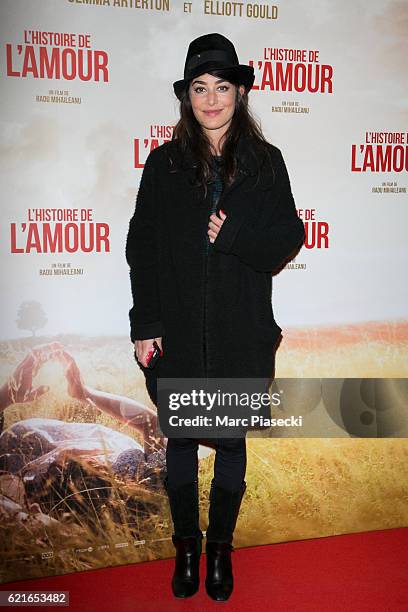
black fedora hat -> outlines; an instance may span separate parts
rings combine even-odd
[[[217,33],[211,33],[198,37],[189,44],[184,70],[184,78],[173,83],[173,88],[178,100],[182,99],[190,80],[200,75],[216,69],[226,69],[230,70],[237,76],[240,83],[244,85],[247,92],[251,89],[255,80],[254,70],[252,66],[240,64],[233,43],[224,36]]]

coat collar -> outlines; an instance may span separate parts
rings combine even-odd
[[[255,141],[251,136],[240,136],[239,140],[238,140],[236,153],[238,162],[238,168],[245,174],[254,175],[258,172],[262,162],[264,154],[263,151],[259,151]],[[171,140],[172,144],[183,169],[188,169],[196,167],[197,160],[193,152],[189,146],[183,154],[177,144],[177,140]]]

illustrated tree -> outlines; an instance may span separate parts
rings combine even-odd
[[[25,301],[20,305],[16,321],[18,329],[30,330],[33,336],[36,337],[36,331],[44,327],[47,321],[42,305],[36,301]]]

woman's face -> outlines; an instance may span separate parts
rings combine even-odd
[[[189,92],[193,113],[204,131],[206,131],[209,137],[216,137],[226,132],[231,122],[235,109],[235,102],[237,86],[224,79],[206,73],[193,79],[189,86]],[[245,90],[244,85],[239,85],[239,91],[243,94]]]

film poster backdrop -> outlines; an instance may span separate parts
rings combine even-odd
[[[1,398],[0,474],[1,582],[173,556],[168,502],[160,483],[165,467],[164,446],[147,453],[143,418],[131,425],[131,417],[152,410],[142,374],[134,360],[128,321],[131,297],[125,242],[144,162],[150,150],[170,139],[179,114],[171,82],[182,77],[187,46],[193,37],[217,31],[234,40],[241,62],[254,65],[256,80],[248,100],[268,140],[281,149],[287,165],[298,213],[305,222],[307,235],[304,247],[273,280],[273,308],[283,334],[276,355],[276,377],[302,380],[336,378],[383,381],[385,401],[379,408],[363,393],[355,427],[345,428],[341,413],[333,417],[330,436],[285,435],[248,438],[248,489],[234,536],[237,547],[408,525],[407,430],[391,424],[394,409],[405,410],[408,336],[406,265],[407,189],[407,109],[406,74],[408,5],[397,1],[304,3],[298,0],[289,3],[155,0],[3,0],[0,7],[2,226],[1,321],[0,336]],[[215,455],[212,449],[200,444],[199,466],[202,529],[206,528],[209,489]],[[380,410],[390,415],[391,426],[381,429]],[[378,435],[366,435],[365,427],[374,422]]]

